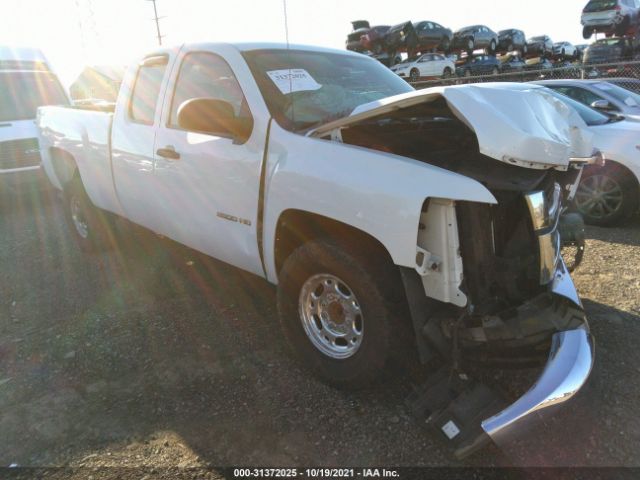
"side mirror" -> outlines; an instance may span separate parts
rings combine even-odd
[[[226,136],[230,136],[235,139],[246,140],[250,134],[252,126],[252,121],[236,117],[233,106],[228,102],[210,98],[195,98],[187,101],[180,105],[178,112],[178,123],[179,127],[185,130],[214,135]]]
[[[598,101],[594,101],[591,105],[592,108],[599,110],[608,111],[613,110],[613,108],[610,103],[606,100],[596,100]]]

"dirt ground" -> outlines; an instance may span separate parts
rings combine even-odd
[[[0,466],[144,467],[150,472],[217,466],[371,466],[640,466],[640,348],[640,216],[618,229],[589,228],[586,261],[575,275],[596,339],[596,364],[588,385],[567,407],[508,451],[491,448],[463,463],[456,461],[447,448],[419,425],[405,410],[404,400],[421,372],[403,374],[367,391],[352,393],[332,389],[312,377],[290,355],[278,328],[274,289],[263,281],[137,229],[128,230],[128,240],[115,252],[86,256],[77,251],[67,229],[58,200],[45,197],[3,198],[0,212]],[[496,381],[509,382],[510,372],[493,371]],[[219,478],[216,471],[200,470],[200,478]]]

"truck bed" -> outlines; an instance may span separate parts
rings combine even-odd
[[[110,139],[113,114],[102,107],[98,108],[94,105],[69,107],[49,106],[38,108],[39,141],[44,168],[53,185],[60,189],[70,180],[66,163],[71,160],[77,165],[85,189],[96,206],[120,214],[120,206],[116,196],[111,167],[111,143]]]

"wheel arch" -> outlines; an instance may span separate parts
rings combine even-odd
[[[278,219],[275,232],[274,257],[276,271],[278,275],[286,259],[299,247],[311,241],[319,239],[331,239],[347,247],[356,247],[360,249],[364,249],[372,254],[380,256],[394,266],[393,258],[388,250],[380,241],[370,234],[360,229],[329,217],[307,211],[295,209],[289,209],[282,212]]]
[[[49,147],[49,154],[51,163],[55,177],[62,189],[72,180],[77,171],[79,173],[77,162],[74,156],[66,150],[58,147]]]

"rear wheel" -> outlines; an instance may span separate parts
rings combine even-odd
[[[447,79],[451,77],[452,76],[452,72],[451,68],[447,67],[446,67],[443,72],[442,78]]]
[[[450,43],[451,43],[449,38],[445,36],[442,40],[440,46],[442,51],[446,53],[448,53],[450,49]]]
[[[105,212],[95,207],[86,192],[77,171],[73,178],[64,188],[65,217],[76,241],[81,249],[86,252],[94,252],[107,249],[114,244],[114,230],[111,217]]]
[[[626,34],[630,27],[630,19],[627,15],[620,24],[616,27],[615,31],[616,35],[620,36],[624,36]]]
[[[392,269],[393,265],[374,260],[380,256],[363,255],[361,248],[348,248],[328,240],[319,240],[305,244],[294,251],[284,263],[279,275],[278,296],[278,307],[282,329],[289,344],[306,365],[325,381],[336,386],[352,388],[362,387],[379,378],[394,350],[392,346],[402,335],[398,336],[400,324],[398,320],[402,292],[401,283]]]
[[[416,82],[419,81],[420,77],[420,73],[419,70],[414,68],[410,72],[410,79],[412,82]]]
[[[467,41],[467,51],[472,53],[475,48],[475,43],[473,38],[468,38]]]
[[[638,210],[640,192],[635,177],[613,163],[603,168],[595,168],[586,170],[577,191],[574,203],[576,208],[583,216],[586,223],[599,226],[612,226],[620,223]]]
[[[586,40],[590,39],[593,34],[593,30],[591,28],[585,27],[583,29],[583,38]]]
[[[490,42],[489,49],[489,53],[495,53],[497,48],[497,45],[495,40],[493,40]]]

